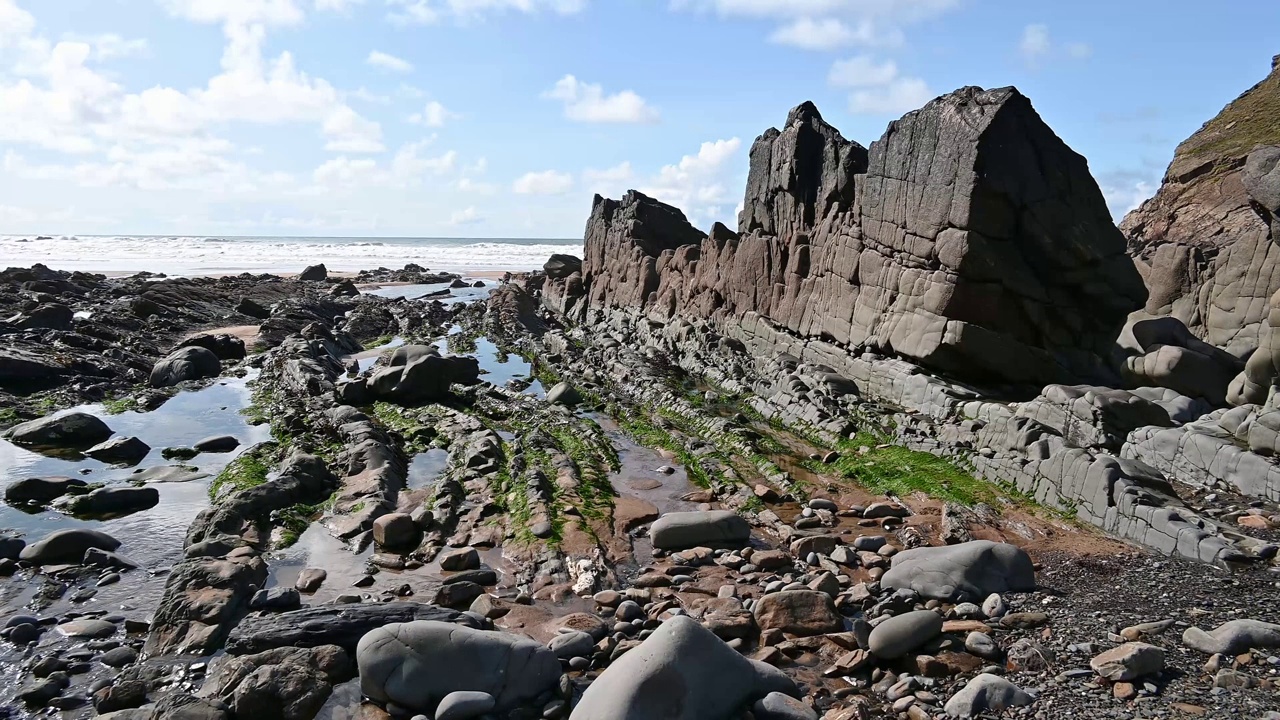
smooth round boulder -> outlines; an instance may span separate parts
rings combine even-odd
[[[545,397],[546,402],[551,404],[562,405],[568,407],[572,407],[581,403],[583,399],[580,393],[571,385],[567,382],[562,381],[551,388],[547,393]]]
[[[233,451],[240,445],[240,441],[233,436],[227,435],[221,435],[204,438],[193,445],[194,449],[200,452],[207,453],[224,453]]]
[[[650,537],[655,548],[666,550],[682,550],[698,546],[721,547],[741,547],[750,540],[750,527],[744,518],[731,511],[715,511],[699,511],[666,513],[654,522],[650,529]]]
[[[82,561],[88,549],[93,548],[109,551],[114,551],[120,547],[120,541],[103,532],[85,529],[71,529],[53,532],[21,551],[19,559],[36,565],[59,564],[76,564]]]
[[[578,257],[566,254],[552,254],[548,260],[544,263],[543,268],[548,277],[556,279],[563,279],[568,277],[575,272],[581,272],[583,264],[582,260]]]
[[[974,717],[986,711],[1000,713],[1009,708],[1030,705],[1033,699],[1030,695],[1005,678],[988,673],[982,673],[974,678],[946,702],[944,709],[949,716],[960,718]]]
[[[85,455],[101,462],[129,466],[136,465],[150,453],[151,447],[136,437],[128,436],[119,436],[98,444],[84,451]]]
[[[868,648],[872,654],[884,659],[895,659],[906,655],[941,634],[944,621],[939,614],[929,610],[919,610],[892,617],[873,628],[869,637]]]
[[[447,694],[441,701],[435,712],[435,720],[465,720],[478,717],[492,711],[496,705],[496,700],[490,693],[470,691],[458,691]]]
[[[14,444],[23,446],[56,448],[67,447],[89,447],[106,440],[114,433],[100,418],[84,413],[75,411],[62,413],[16,425],[5,432],[4,437]]]
[[[0,560],[17,560],[21,552],[26,546],[26,542],[21,538],[16,537],[0,536]]]
[[[1200,628],[1193,626],[1183,632],[1183,645],[1207,654],[1239,655],[1252,649],[1268,649],[1280,647],[1280,624],[1269,623],[1252,619],[1236,619],[1224,623],[1214,630],[1207,632]]]
[[[776,668],[745,658],[697,621],[685,616],[676,616],[666,621],[639,645],[617,659],[591,683],[570,716],[570,720],[700,720],[735,717],[754,700],[776,691],[795,697],[800,694],[793,681]]]
[[[431,712],[445,696],[458,691],[484,692],[494,696],[496,712],[506,712],[526,704],[557,686],[562,673],[559,661],[553,652],[534,641],[509,634],[477,630],[436,620],[389,624],[366,633],[356,647],[362,692],[369,698],[419,712]]]
[[[774,691],[755,703],[752,710],[755,720],[818,720],[818,715],[815,710],[797,699]]]
[[[67,498],[57,504],[58,508],[73,515],[82,516],[121,516],[155,507],[159,502],[159,491],[153,487],[114,486],[99,488],[87,494]]]
[[[216,377],[222,373],[221,362],[216,354],[206,348],[195,346],[186,346],[175,350],[154,365],[149,380],[151,386],[157,388],[171,387],[182,382]]]
[[[1014,545],[983,540],[974,541],[946,546],[916,548],[902,551],[893,556],[890,568],[880,580],[882,588],[910,589],[927,599],[980,602],[992,593],[1027,592],[1035,589],[1034,567],[1027,553]]]
[[[62,496],[86,487],[87,483],[81,479],[64,477],[52,477],[50,478],[27,478],[11,484],[5,488],[5,501],[11,504],[31,504],[44,505]]]
[[[548,644],[548,648],[559,658],[567,660],[574,657],[589,656],[594,648],[596,641],[589,633],[578,631],[556,635]]]

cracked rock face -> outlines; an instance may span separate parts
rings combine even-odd
[[[798,337],[893,352],[966,379],[1036,386],[1066,378],[1110,377],[1102,362],[1127,315],[1144,303],[1146,293],[1084,159],[1062,143],[1017,90],[963,88],[897,120],[867,154],[824,122],[810,103],[793,110],[784,129],[767,131],[755,144],[739,234],[717,224],[707,236],[691,226],[679,211],[633,191],[619,201],[597,199],[588,227],[581,290],[592,310],[641,308],[652,317],[682,317],[737,323],[756,315]],[[560,309],[573,304],[557,298]]]
[[[1178,147],[1157,194],[1126,216],[1120,226],[1151,294],[1144,310],[1152,315],[1171,315],[1185,322],[1198,338],[1242,356],[1257,345],[1258,334],[1269,312],[1268,299],[1280,289],[1280,247],[1269,239],[1268,219],[1258,213],[1247,184],[1252,178],[1245,162],[1258,145],[1280,145],[1280,126],[1273,120],[1280,109],[1280,68],[1274,67],[1268,77],[1240,96]]]

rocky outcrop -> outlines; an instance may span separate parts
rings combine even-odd
[[[679,316],[710,320],[722,326],[760,320],[800,340],[827,340],[849,351],[865,348],[891,352],[972,381],[1025,386],[1076,377],[1112,378],[1104,362],[1126,315],[1141,306],[1146,294],[1083,158],[1064,146],[1017,90],[964,88],[898,120],[866,154],[823,121],[811,104],[793,110],[785,128],[761,135],[751,152],[752,168],[738,234],[718,224],[706,236],[689,225],[681,212],[633,191],[619,201],[597,198],[588,224],[581,292],[592,310],[635,309],[658,319]],[[567,291],[556,305],[586,311]]]
[[[1151,315],[1171,315],[1181,320],[1201,339],[1241,357],[1257,346],[1259,331],[1269,312],[1268,300],[1280,289],[1280,248],[1270,238],[1269,221],[1258,213],[1246,187],[1244,170],[1248,156],[1258,145],[1280,145],[1280,125],[1274,121],[1280,110],[1280,65],[1274,64],[1269,76],[1239,97],[1178,147],[1158,193],[1129,214],[1120,225],[1151,294],[1144,310]]]

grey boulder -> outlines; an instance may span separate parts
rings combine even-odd
[[[171,387],[182,382],[219,376],[222,371],[221,360],[211,351],[197,345],[178,348],[154,365],[149,380],[151,386],[156,388]]]
[[[222,453],[229,452],[235,449],[240,445],[240,441],[233,436],[227,435],[204,438],[193,445],[193,447],[196,451],[211,453]]]
[[[357,656],[362,692],[371,699],[385,703],[390,702],[413,711],[430,712],[445,696],[458,691],[486,692],[494,697],[496,711],[505,712],[527,703],[558,684],[561,674],[560,663],[552,651],[533,641],[502,633],[476,630],[438,621],[417,621],[405,623],[393,623],[368,632],[358,643]]]
[[[435,712],[435,720],[466,720],[480,716],[493,710],[497,703],[493,696],[485,692],[467,691],[456,691],[445,696],[441,701]]]
[[[19,424],[9,429],[3,436],[16,445],[39,447],[87,447],[106,440],[113,434],[111,430],[101,419],[83,412],[67,412]]]
[[[112,438],[90,448],[83,453],[87,456],[105,463],[129,466],[138,464],[151,450],[150,446],[136,437],[126,436]]]
[[[87,494],[65,498],[56,504],[58,508],[70,514],[80,516],[117,516],[130,514],[155,507],[159,502],[159,491],[152,487],[115,486],[99,488]]]
[[[369,394],[376,398],[403,404],[412,404],[437,400],[448,396],[450,384],[474,384],[479,378],[479,362],[475,357],[460,356],[442,357],[434,346],[416,345],[406,345],[398,348],[393,352],[386,367],[375,371],[367,380],[366,387]]]
[[[556,279],[563,279],[576,272],[581,272],[583,263],[581,259],[575,256],[564,254],[553,254],[544,264],[543,269],[549,277]]]
[[[18,481],[5,488],[5,501],[11,504],[22,504],[26,503],[44,505],[64,495],[83,489],[88,484],[78,478],[61,477],[50,478],[29,478]]]
[[[886,659],[896,659],[907,654],[941,634],[943,626],[943,618],[929,609],[905,613],[891,618],[874,627],[870,633],[868,646],[870,651],[878,657]]]
[[[914,548],[894,555],[890,568],[881,579],[882,588],[911,589],[927,599],[980,602],[992,593],[1032,591],[1035,587],[1034,567],[1027,553],[1014,545],[983,540],[976,540],[949,546]]]
[[[681,550],[699,546],[726,546],[741,547],[750,539],[750,527],[744,518],[731,511],[698,511],[666,513],[651,525],[650,534],[654,547],[666,550]]]
[[[559,659],[570,659],[574,657],[581,657],[590,655],[595,645],[595,639],[588,633],[579,631],[558,634],[548,643],[548,647]]]
[[[1193,626],[1183,632],[1183,645],[1207,654],[1239,655],[1253,648],[1263,649],[1280,647],[1280,625],[1249,619],[1239,619],[1229,621],[1208,632]]]
[[[738,717],[745,706],[776,691],[793,696],[799,695],[794,682],[775,668],[743,657],[698,622],[686,616],[676,616],[665,622],[645,641],[619,658],[589,686],[570,716],[570,720],[725,720]]]
[[[1094,657],[1090,663],[1091,668],[1102,677],[1113,682],[1129,681],[1141,677],[1158,673],[1164,669],[1165,655],[1163,648],[1140,642],[1129,642],[1106,651]]]
[[[970,718],[989,710],[998,713],[1012,707],[1030,705],[1033,699],[1030,695],[1002,677],[988,673],[983,673],[970,680],[968,684],[946,702],[944,709],[948,715],[961,718]]]
[[[76,564],[82,561],[87,550],[91,548],[108,551],[115,551],[121,545],[120,541],[100,531],[81,529],[60,530],[51,533],[35,543],[24,548],[19,556],[21,560],[37,565],[56,564]]]
[[[583,399],[580,393],[571,385],[567,382],[560,382],[550,389],[547,393],[545,398],[548,403],[572,407],[581,403]]]

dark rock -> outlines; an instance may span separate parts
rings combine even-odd
[[[468,608],[475,599],[484,594],[484,587],[471,581],[461,581],[443,585],[436,593],[433,604],[443,607],[459,609]]]
[[[17,560],[26,543],[22,538],[0,536],[0,560]]]
[[[693,511],[666,513],[654,522],[650,529],[650,534],[654,547],[666,550],[681,550],[698,546],[725,546],[740,547],[746,544],[750,536],[750,527],[744,518],[731,511]]]
[[[197,442],[192,447],[199,452],[214,453],[224,453],[233,451],[240,445],[240,441],[236,437],[226,435],[205,438]]]
[[[755,621],[762,630],[774,629],[797,635],[813,635],[844,631],[844,621],[836,609],[831,596],[824,592],[805,589],[771,593],[757,599],[754,609]]]
[[[583,399],[581,395],[573,386],[566,382],[560,382],[548,391],[545,398],[548,403],[563,405],[568,407],[572,407],[581,403]]]
[[[30,478],[18,481],[8,486],[5,491],[5,501],[11,504],[21,504],[28,503],[40,505],[44,505],[62,496],[81,489],[88,485],[83,480],[63,477],[51,478]]]
[[[441,357],[434,346],[416,345],[405,345],[396,349],[388,360],[387,366],[374,372],[368,379],[367,390],[371,396],[403,404],[413,404],[438,400],[448,396],[450,384],[476,384],[479,376],[479,365],[476,358],[464,356]]]
[[[233,629],[226,643],[227,651],[234,655],[250,654],[283,647],[317,647],[323,645],[336,645],[353,654],[361,637],[371,630],[393,623],[401,623],[419,620],[432,620],[471,626],[475,621],[462,613],[420,603],[401,602],[314,607],[283,613],[248,617]]]
[[[309,266],[296,276],[299,281],[315,282],[322,282],[328,279],[328,273],[327,269],[323,263],[311,266]]]
[[[543,268],[549,278],[563,279],[576,272],[581,272],[583,264],[581,259],[572,255],[562,254],[554,254],[544,263]]]
[[[35,565],[58,564],[76,564],[82,561],[88,549],[93,548],[109,551],[114,551],[120,546],[121,542],[103,532],[84,529],[59,530],[51,533],[35,543],[24,548],[20,554],[20,559]]]
[[[259,611],[280,612],[295,610],[301,607],[301,598],[297,589],[279,587],[259,590],[250,601],[250,609]]]
[[[178,348],[194,346],[204,348],[210,351],[221,361],[233,361],[245,359],[247,353],[244,341],[237,337],[225,334],[210,335],[204,334],[186,339],[179,344]]]
[[[87,456],[105,463],[129,466],[138,464],[151,451],[151,447],[136,437],[118,436],[90,448],[83,453]]]
[[[980,602],[993,593],[1027,592],[1035,589],[1034,567],[1026,552],[1013,545],[982,540],[941,547],[924,547],[906,550],[893,556],[891,567],[880,580],[884,588],[904,588],[913,590],[923,597],[941,600]]]
[[[16,425],[8,430],[3,436],[11,442],[18,445],[41,447],[88,447],[107,439],[113,434],[110,429],[100,418],[80,412],[66,412]]]
[[[254,300],[246,297],[241,299],[234,310],[249,317],[260,319],[265,319],[271,316],[270,310],[266,308]]]
[[[355,672],[347,651],[335,646],[321,646],[316,648],[281,648],[253,655],[226,658],[214,667],[201,691],[202,695],[218,699],[227,704],[238,718],[279,718],[283,720],[311,720],[330,696],[333,685],[348,680]]]
[[[101,714],[140,707],[147,702],[147,686],[143,681],[135,679],[121,679],[94,693],[94,707]]]
[[[162,360],[156,363],[150,375],[150,385],[157,388],[168,387],[187,381],[216,377],[222,373],[221,362],[214,353],[202,347],[188,346],[175,350]]]
[[[37,329],[68,330],[72,329],[74,313],[70,308],[59,303],[44,303],[30,311],[10,320],[11,324],[20,329]]]
[[[58,508],[72,515],[92,517],[103,516],[120,516],[149,509],[159,504],[159,491],[153,487],[112,486],[96,489],[87,494],[65,498],[56,503]]]
[[[133,648],[128,646],[121,646],[108,651],[99,657],[99,661],[105,665],[115,668],[120,668],[131,664],[136,661],[139,655],[137,651]]]

